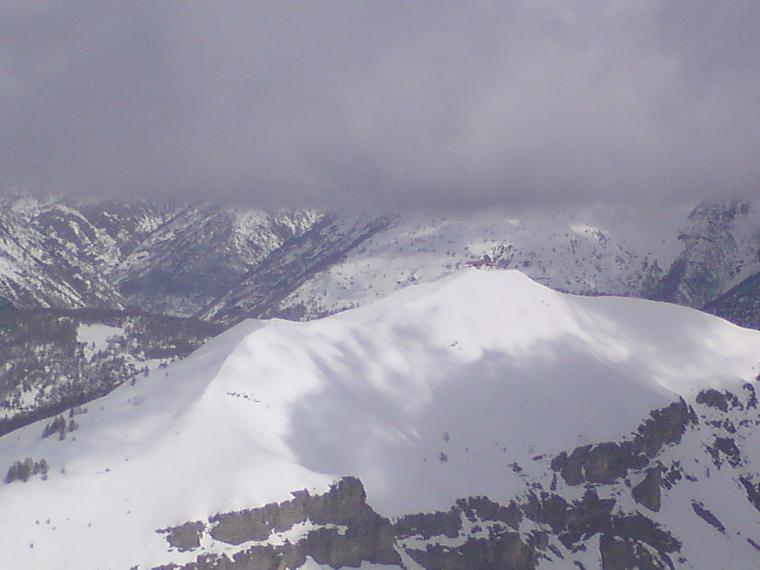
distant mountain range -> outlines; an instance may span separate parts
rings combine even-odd
[[[641,215],[629,220],[625,212],[583,210],[546,213],[473,212],[445,215],[413,213],[390,215],[350,215],[303,210],[270,212],[209,204],[180,204],[132,199],[85,203],[62,199],[38,200],[23,196],[4,195],[0,201],[0,305],[21,308],[94,308],[129,309],[231,323],[247,317],[278,316],[309,319],[364,304],[412,283],[433,280],[468,266],[515,268],[558,290],[582,294],[637,296],[707,309],[733,321],[753,322],[746,301],[760,270],[760,216],[753,205],[744,201],[723,201],[701,204],[680,219]]]
[[[135,199],[90,203],[78,203],[65,200],[38,201],[27,197],[5,196],[0,203],[0,297],[6,305],[18,307],[88,308],[99,307],[122,309],[128,307],[173,316],[191,316],[230,290],[250,269],[292,237],[301,234],[320,217],[316,212],[308,211],[270,213],[205,205],[180,205]]]

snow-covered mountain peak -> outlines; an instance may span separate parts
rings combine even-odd
[[[228,330],[182,361],[151,373],[70,414],[76,428],[61,430],[65,438],[47,437],[44,422],[30,425],[0,439],[0,456],[9,464],[31,457],[35,472],[45,458],[44,476],[0,486],[0,534],[5,537],[4,552],[21,568],[151,568],[167,562],[207,568],[195,560],[199,554],[243,559],[256,549],[282,544],[283,535],[267,531],[262,539],[232,538],[218,530],[223,521],[244,521],[246,515],[222,515],[287,500],[291,492],[306,488],[313,497],[326,492],[330,483],[348,475],[360,478],[375,515],[399,527],[404,515],[447,510],[459,499],[484,496],[503,505],[523,505],[528,518],[531,489],[563,494],[567,501],[582,500],[568,457],[581,462],[599,443],[601,451],[630,454],[584,467],[595,493],[618,501],[615,517],[637,509],[624,482],[606,473],[610,468],[639,480],[655,457],[663,469],[678,469],[683,482],[662,500],[669,509],[646,514],[648,522],[679,538],[678,551],[699,568],[711,568],[726,552],[746,563],[754,552],[743,536],[714,537],[712,528],[692,530],[693,521],[671,513],[691,512],[692,499],[727,524],[752,519],[753,508],[738,482],[743,473],[756,471],[757,428],[730,415],[742,438],[736,444],[749,451],[720,479],[705,479],[693,461],[709,461],[715,429],[694,419],[700,399],[720,405],[723,392],[742,395],[757,372],[760,334],[690,309],[635,299],[578,297],[555,292],[514,271],[472,269],[435,283],[411,286],[363,308],[308,322],[247,320]],[[566,567],[568,560],[590,561],[603,546],[574,551],[561,540],[540,567]],[[175,528],[190,520],[198,538],[179,550],[157,530]],[[389,557],[416,557],[414,543],[398,537]],[[513,538],[519,542],[546,524],[526,519]],[[737,410],[749,410],[753,402],[733,395]],[[479,532],[470,524],[459,537],[468,541]],[[677,547],[668,541],[656,552],[661,558]],[[710,492],[721,488],[721,503],[710,502]],[[735,485],[713,487],[734,477]]]

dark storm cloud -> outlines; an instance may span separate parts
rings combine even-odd
[[[692,200],[713,194],[747,194],[757,191],[760,180],[760,5],[753,1],[618,1],[407,2],[395,1],[269,2],[0,2],[0,176],[5,183],[42,191],[226,198],[264,205],[291,203],[401,208],[576,201],[619,201]]]

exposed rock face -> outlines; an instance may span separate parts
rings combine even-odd
[[[174,548],[180,551],[184,551],[196,549],[200,547],[200,540],[206,526],[203,522],[198,521],[194,521],[169,529],[162,529],[157,532],[165,533],[167,542]]]
[[[602,570],[636,570],[638,569],[655,570],[662,567],[654,557],[644,548],[640,545],[630,540],[620,539],[604,534],[600,536],[600,550]]]
[[[462,520],[459,512],[453,509],[447,512],[440,512],[424,514],[417,514],[407,515],[399,519],[394,525],[394,532],[399,537],[405,538],[415,536],[419,536],[425,539],[429,539],[435,536],[445,536],[449,538],[456,538],[460,533],[462,529]],[[501,506],[495,505],[498,509]]]
[[[760,482],[753,482],[753,476],[746,474],[740,477],[740,482],[746,492],[748,499],[755,508],[760,512]],[[754,478],[760,479],[760,477],[756,476]]]
[[[315,524],[328,524],[370,528],[380,524],[380,518],[366,503],[366,495],[363,487],[359,480],[354,478],[344,478],[324,495],[310,496],[307,491],[297,492],[292,500],[255,509],[233,513],[214,515],[208,519],[211,524],[210,535],[215,539],[230,544],[241,544],[245,542],[267,539],[272,532],[282,532],[291,528],[296,524],[310,521]]]
[[[738,467],[742,461],[741,453],[733,438],[729,437],[716,437],[712,448],[710,449],[716,462],[720,462],[723,457],[732,467]]]
[[[224,555],[200,555],[195,562],[180,566],[164,566],[186,570],[203,570],[209,568],[297,568],[305,562],[307,556],[318,562],[335,568],[360,566],[362,562],[401,566],[402,560],[398,552],[400,540],[447,536],[452,539],[460,538],[463,516],[471,517],[481,523],[504,521],[516,526],[522,515],[516,506],[503,507],[483,498],[473,498],[461,501],[447,513],[420,514],[403,517],[394,524],[377,514],[367,505],[363,487],[357,479],[345,478],[335,485],[324,495],[312,496],[302,490],[290,501],[240,512],[215,515],[209,518],[211,537],[226,544],[242,545],[247,542],[262,542],[275,533],[289,530],[299,523],[317,525],[298,543],[275,546],[266,544],[252,546],[238,551],[231,559]],[[405,548],[406,554],[425,568],[445,568],[454,570],[476,568],[499,568],[534,569],[539,559],[539,551],[546,549],[548,543],[545,536],[533,538],[532,545],[523,541],[519,534],[499,525],[491,528],[487,537],[467,537],[460,546],[446,547],[433,543],[424,548]],[[197,548],[198,536],[195,531],[203,528],[204,523],[187,523],[178,527],[158,531],[166,534],[169,544],[178,549]]]
[[[696,400],[697,404],[703,404],[707,406],[715,408],[723,412],[727,412],[728,410],[740,406],[738,398],[734,395],[727,391],[722,392],[714,389],[708,389],[700,391],[697,395]]]
[[[306,491],[296,492],[291,500],[245,511],[219,514],[209,517],[208,523],[194,522],[159,531],[166,534],[169,545],[184,550],[197,548],[200,544],[200,536],[207,527],[211,538],[224,544],[237,545],[265,541],[273,534],[285,532],[300,524],[310,523],[313,527],[300,542],[274,546],[265,544],[242,549],[230,559],[225,555],[213,555],[201,556],[194,562],[180,567],[184,570],[214,568],[295,568],[303,564],[308,555],[319,563],[337,568],[345,566],[358,567],[363,561],[381,564],[401,564],[401,558],[394,548],[394,532],[390,521],[380,516],[367,504],[364,488],[358,479],[347,477],[338,482],[325,494],[313,496]]]
[[[661,492],[660,488],[662,484],[661,468],[658,466],[647,470],[645,478],[637,485],[632,490],[632,495],[635,501],[650,510],[656,512],[660,511],[661,501]]]
[[[456,547],[448,547],[436,544],[424,550],[413,550],[409,552],[411,557],[424,568],[447,570],[467,570],[475,568],[509,568],[529,570],[536,568],[539,557],[535,549],[523,543],[517,533],[506,532],[487,539],[481,538],[468,539],[463,545]]]
[[[695,513],[706,522],[722,533],[725,533],[725,528],[718,518],[704,506],[701,502],[697,501],[692,501],[692,507]]]
[[[601,555],[606,561],[604,568],[622,568],[621,561],[648,562],[653,569],[670,566],[670,554],[678,551],[681,543],[641,513],[614,514],[615,499],[602,499],[591,489],[581,499],[568,502],[558,495],[546,492],[531,493],[519,503],[503,506],[482,497],[463,499],[448,512],[408,515],[393,523],[377,514],[366,503],[363,487],[357,479],[345,478],[323,495],[312,496],[302,490],[290,501],[238,512],[210,516],[208,523],[191,522],[161,531],[171,546],[181,551],[199,549],[201,535],[207,530],[211,538],[225,544],[244,546],[230,558],[225,555],[200,555],[193,563],[162,567],[195,570],[211,568],[295,568],[303,564],[307,556],[332,567],[357,567],[363,562],[402,565],[399,548],[424,568],[463,570],[474,568],[513,568],[517,570],[534,570],[542,559],[563,559],[563,552],[585,549],[584,543],[592,536],[602,535]],[[272,537],[307,522],[314,526],[297,544],[272,545],[265,542]],[[531,521],[545,529],[524,534],[520,532],[522,520]],[[469,533],[463,531],[463,519],[473,526]],[[443,544],[438,541],[445,537],[454,543]]]
[[[514,501],[506,506],[501,505],[492,501],[485,497],[471,497],[466,499],[461,499],[455,504],[458,508],[470,522],[474,523],[477,521],[488,521],[496,523],[502,523],[514,530],[518,530],[523,518],[523,511]]]
[[[680,401],[660,410],[653,411],[649,419],[641,424],[631,440],[620,442],[606,442],[578,447],[569,454],[565,452],[558,455],[551,463],[552,470],[559,472],[568,485],[579,485],[585,483],[610,484],[627,475],[629,470],[640,469],[648,465],[650,460],[667,444],[677,444],[689,425],[698,421],[695,413],[684,400]]]

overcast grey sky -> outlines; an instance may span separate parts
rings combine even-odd
[[[290,204],[392,208],[561,203],[565,201],[648,202],[694,200],[704,196],[755,193],[760,187],[760,8],[758,0],[578,0],[416,2],[391,0],[271,2],[185,0],[181,2],[0,0],[0,181],[42,192],[229,198],[264,206]]]

